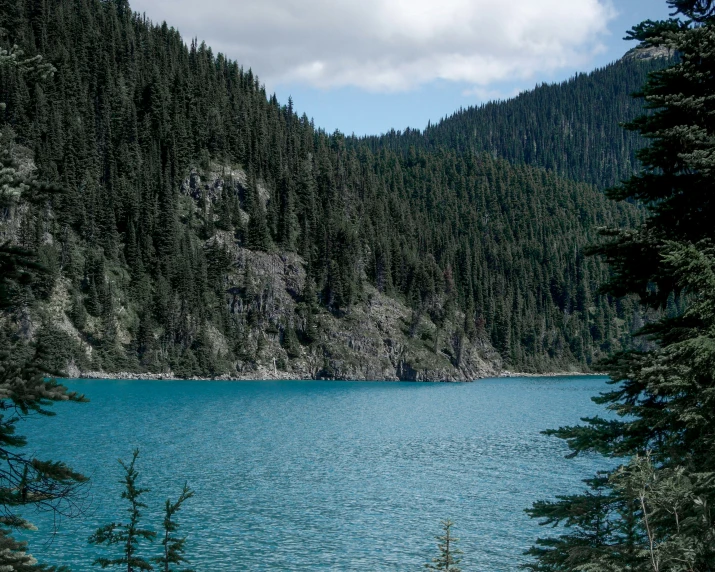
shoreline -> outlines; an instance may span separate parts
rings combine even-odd
[[[280,375],[284,372],[275,372],[268,371],[254,371],[251,375],[239,376],[233,376],[226,374],[212,378],[200,377],[193,377],[185,378],[176,376],[171,372],[157,374],[147,373],[117,372],[111,373],[98,371],[82,372],[60,379],[108,380],[131,381],[334,381],[357,382],[380,381],[419,383],[471,383],[486,379],[527,378],[591,377],[607,377],[607,373],[590,373],[569,371],[538,373],[531,373],[503,371],[497,375],[479,377],[471,380],[457,381],[432,380],[416,381],[401,380],[397,379],[387,380],[347,379],[300,379],[287,375]]]
[[[515,378],[532,377],[536,378],[541,377],[608,377],[608,373],[598,372],[589,372],[591,373],[569,371],[559,372],[537,373],[511,372],[509,371],[503,371],[497,378]]]

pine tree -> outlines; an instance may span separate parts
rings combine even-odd
[[[710,17],[715,16],[715,2],[712,0],[669,0],[669,5],[677,11],[683,14],[687,17],[697,22],[707,22]]]
[[[186,537],[177,537],[175,534],[179,527],[175,520],[175,516],[181,508],[184,502],[194,496],[194,492],[185,484],[180,496],[174,504],[167,498],[165,506],[165,515],[163,523],[164,536],[162,543],[164,551],[162,556],[155,558],[154,560],[163,572],[177,572],[171,565],[180,565],[189,561],[184,557],[185,548],[184,548]],[[189,569],[185,569],[180,572],[193,572]]]
[[[120,498],[127,500],[129,505],[127,509],[129,516],[126,522],[111,523],[101,527],[89,538],[89,543],[97,545],[105,545],[109,547],[118,546],[120,555],[114,558],[99,557],[93,563],[103,569],[114,566],[125,568],[127,572],[135,572],[139,570],[153,570],[152,566],[148,560],[139,555],[139,550],[143,541],[152,541],[156,536],[156,532],[140,527],[141,510],[148,506],[140,499],[149,489],[137,487],[138,474],[135,465],[140,450],[135,449],[130,463],[118,460],[124,472],[124,477],[120,482],[124,487]]]
[[[31,554],[27,552],[27,542],[19,542],[10,536],[6,530],[0,529],[0,562],[4,570],[15,572],[49,572],[56,569],[40,565],[37,561]]]
[[[248,209],[249,219],[247,227],[247,238],[246,243],[249,248],[262,251],[270,251],[271,247],[271,240],[268,225],[266,219],[266,213],[261,200],[258,184],[255,177],[251,177],[249,185],[249,192]]]
[[[455,546],[459,539],[452,536],[452,528],[454,524],[451,520],[441,521],[443,530],[443,534],[436,537],[440,554],[429,563],[425,564],[425,568],[429,570],[443,570],[447,572],[462,572],[458,566],[461,562],[461,557],[462,551]]]
[[[669,5],[688,19],[642,23],[629,34],[646,46],[664,46],[679,53],[679,61],[670,68],[653,74],[641,93],[652,112],[630,125],[652,141],[639,155],[644,171],[610,192],[614,198],[642,200],[649,212],[647,220],[636,230],[613,229],[605,233],[612,240],[593,250],[606,256],[615,270],[605,290],[617,295],[638,295],[642,304],[661,313],[661,319],[644,325],[637,334],[648,339],[649,347],[616,354],[606,363],[614,388],[595,399],[621,418],[591,418],[585,426],[567,427],[548,432],[566,440],[574,453],[596,452],[623,462],[617,469],[603,474],[587,493],[549,503],[537,503],[529,513],[547,524],[564,524],[573,530],[560,536],[540,540],[530,553],[537,559],[527,567],[538,571],[591,570],[710,571],[715,567],[715,521],[710,511],[715,501],[715,329],[715,203],[713,199],[715,142],[708,136],[715,86],[709,79],[715,66],[715,16],[711,2],[670,0]],[[684,309],[668,303],[681,295],[688,301]]]

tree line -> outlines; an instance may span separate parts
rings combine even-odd
[[[245,354],[246,316],[227,311],[232,260],[220,234],[236,245],[258,251],[299,253],[311,284],[300,294],[304,307],[345,316],[353,305],[365,303],[364,284],[370,284],[440,324],[457,314],[466,316],[460,330],[471,339],[484,338],[500,351],[508,367],[532,371],[591,367],[595,359],[623,346],[644,318],[634,301],[598,293],[608,270],[600,260],[583,258],[580,248],[593,240],[598,225],[635,225],[642,215],[634,205],[609,203],[592,185],[571,182],[537,167],[521,165],[448,142],[438,148],[424,148],[403,135],[402,144],[354,142],[338,133],[328,135],[267,93],[254,73],[195,40],[186,45],[177,31],[133,13],[125,0],[3,0],[0,25],[4,29],[3,46],[20,45],[31,56],[40,55],[59,71],[48,82],[10,67],[0,71],[5,139],[15,157],[36,165],[35,177],[66,191],[13,209],[7,237],[37,254],[50,276],[32,291],[39,300],[50,298],[57,283],[71,300],[70,318],[83,343],[95,349],[90,356],[48,318],[39,330],[61,366],[74,359],[83,370],[175,372],[184,376],[230,374],[237,357]],[[642,71],[606,75],[603,106],[619,116],[626,99],[618,83]],[[191,188],[191,171],[207,177],[212,172],[222,183],[216,188]],[[292,344],[292,324],[271,323],[266,326]],[[226,341],[227,352],[218,357],[213,344],[216,332]],[[297,330],[297,340],[314,344],[315,332]],[[569,85],[550,88],[549,93],[569,92]]]
[[[425,149],[448,148],[462,152],[487,153],[518,163],[542,167],[568,179],[588,183],[603,189],[616,185],[635,174],[640,166],[636,153],[647,143],[637,132],[624,130],[621,125],[631,121],[644,112],[642,101],[630,96],[640,90],[650,73],[664,68],[677,58],[677,54],[664,50],[647,52],[641,49],[633,51],[621,59],[589,73],[580,73],[561,83],[543,84],[504,101],[494,101],[460,110],[421,131],[410,128],[402,132],[391,131],[382,136],[357,138],[356,144],[366,144],[373,150],[384,148],[407,150],[411,145]]]

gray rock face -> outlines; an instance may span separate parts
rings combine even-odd
[[[364,285],[364,298],[339,317],[322,309],[315,317],[317,338],[312,344],[299,346],[290,352],[285,349],[286,328],[302,329],[301,317],[296,310],[304,292],[306,277],[303,261],[293,253],[268,254],[239,248],[236,252],[236,271],[230,291],[234,293],[228,309],[245,325],[246,358],[237,365],[242,378],[269,377],[301,379],[398,380],[421,381],[466,381],[498,375],[501,370],[501,358],[488,342],[477,336],[471,340],[462,335],[457,324],[463,323],[465,316],[457,314],[439,328],[429,318],[421,317],[416,327],[411,327],[413,312],[399,301],[384,295],[369,285]]]
[[[467,381],[501,375],[501,357],[488,342],[480,338],[471,340],[459,335],[457,324],[463,323],[464,316],[458,314],[439,328],[428,318],[422,316],[415,328],[413,312],[399,301],[384,295],[371,286],[365,284],[363,299],[339,317],[321,308],[314,316],[316,339],[311,343],[287,348],[286,339],[289,329],[305,329],[299,309],[306,284],[304,261],[294,253],[263,253],[236,247],[227,235],[219,234],[211,240],[220,240],[230,247],[235,258],[235,270],[230,279],[227,310],[240,325],[243,336],[243,354],[233,374],[221,376],[221,380],[290,379],[382,380],[393,381]],[[172,371],[159,374],[86,371],[77,375],[89,378],[150,379],[176,379]],[[223,344],[217,331],[213,349],[219,353]]]
[[[675,51],[665,46],[654,46],[652,47],[642,47],[631,49],[623,56],[622,60],[646,60],[660,58],[673,58]]]
[[[287,252],[267,253],[248,250],[237,246],[231,233],[219,231],[212,239],[228,247],[235,261],[234,271],[229,279],[227,310],[241,327],[243,338],[242,357],[236,364],[236,377],[242,379],[322,379],[440,381],[467,381],[501,374],[502,359],[484,336],[475,335],[470,340],[460,333],[460,325],[464,323],[464,315],[457,313],[438,327],[425,315],[415,319],[412,310],[399,301],[389,297],[365,282],[361,299],[339,317],[321,308],[314,317],[315,339],[310,343],[286,343],[292,331],[305,331],[305,315],[300,311],[306,284],[305,262],[296,254]],[[182,184],[182,191],[197,200],[202,194],[212,200],[226,189],[240,194],[247,183],[245,171],[214,164],[202,177],[194,170]],[[257,186],[263,200],[270,195],[259,180]],[[221,340],[216,339],[214,351],[220,351]]]

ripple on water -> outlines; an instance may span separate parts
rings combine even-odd
[[[69,565],[75,571],[89,570],[98,551],[84,543],[95,527],[121,516],[118,457],[127,458],[135,446],[141,449],[139,468],[143,484],[151,488],[147,520],[157,523],[164,498],[176,496],[185,479],[197,492],[179,516],[193,567],[198,571],[271,570],[417,570],[432,557],[440,519],[454,519],[464,553],[464,570],[514,570],[523,559],[522,553],[542,530],[522,512],[535,500],[580,490],[582,480],[604,465],[603,460],[592,457],[564,460],[565,444],[539,434],[544,429],[578,422],[581,416],[603,413],[589,398],[606,388],[604,378],[514,378],[463,384],[357,383],[335,382],[145,382],[71,381],[68,385],[91,398],[90,405],[59,405],[57,417],[33,421],[24,427],[37,454],[64,460],[92,477],[92,508],[83,519],[65,521],[49,545],[51,522],[41,514],[33,518],[41,530],[29,537],[34,554],[47,562]]]

